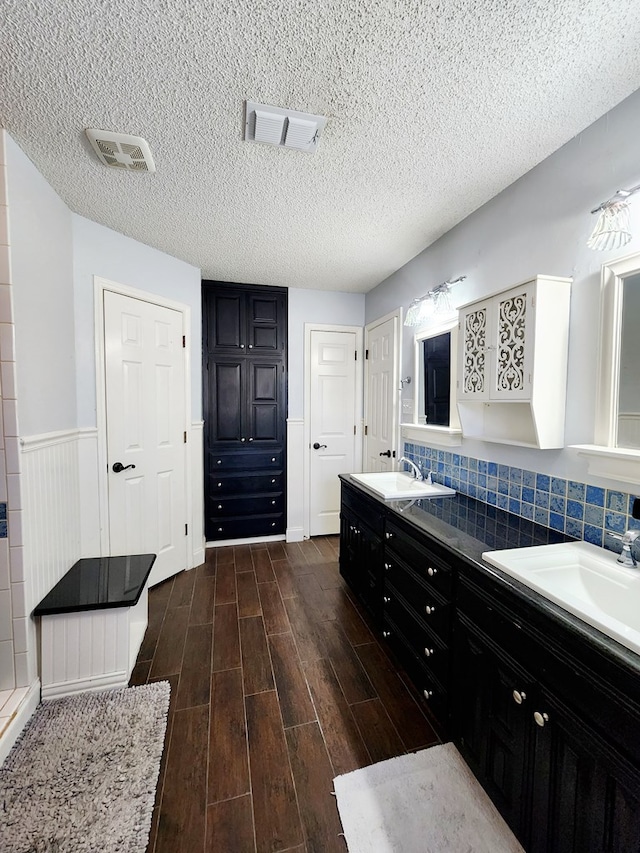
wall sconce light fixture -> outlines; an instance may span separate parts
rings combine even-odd
[[[466,279],[466,276],[461,276],[455,279],[446,281],[434,288],[424,295],[413,300],[407,311],[404,322],[404,326],[420,326],[431,316],[435,314],[446,314],[454,310],[449,293],[453,286]]]
[[[628,190],[618,190],[614,196],[591,211],[592,214],[600,213],[593,231],[587,242],[588,247],[595,250],[604,251],[621,248],[631,240],[631,235],[629,227],[629,197],[640,190],[640,184]]]

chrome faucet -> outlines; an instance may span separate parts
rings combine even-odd
[[[421,481],[425,480],[423,474],[418,466],[411,460],[403,456],[399,459],[399,463],[406,462],[412,469],[416,480]]]
[[[637,563],[631,551],[631,546],[636,539],[640,536],[640,532],[632,530],[628,530],[622,535],[614,533],[609,533],[610,536],[622,542],[622,551],[617,558],[617,562],[626,567],[636,567]]]

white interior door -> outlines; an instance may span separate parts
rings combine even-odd
[[[148,584],[153,585],[186,568],[187,561],[185,464],[185,382],[182,312],[106,290],[104,296],[105,379],[107,431],[108,490],[110,554],[123,554],[154,553],[158,555]]]
[[[309,536],[339,533],[340,495],[339,474],[355,471],[356,419],[356,367],[357,337],[354,331],[324,331],[315,329],[310,332],[310,392],[309,429],[310,442],[309,483],[309,501],[310,507]]]
[[[399,361],[399,316],[394,315],[375,322],[365,328],[365,347],[368,353],[365,368],[365,444],[363,464],[363,471],[381,471],[394,469],[397,437],[398,411],[398,396],[397,389],[399,385],[398,365]]]

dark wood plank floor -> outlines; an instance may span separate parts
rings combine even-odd
[[[301,543],[225,547],[208,550],[206,563],[149,591],[149,624],[132,677],[132,685],[167,679],[173,689],[148,853],[344,853],[345,847],[332,788],[333,776],[436,743],[438,739],[395,665],[376,640],[338,572],[338,537],[322,537]]]

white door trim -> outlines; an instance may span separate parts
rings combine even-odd
[[[396,319],[396,327],[394,361],[394,375],[393,380],[396,391],[393,398],[393,418],[392,422],[393,432],[393,439],[392,443],[396,456],[393,466],[395,470],[397,463],[397,459],[402,456],[400,445],[400,405],[401,387],[400,382],[402,358],[403,328],[403,309],[401,305],[396,309],[366,324],[365,329],[365,345],[370,330],[391,319]],[[363,415],[366,421],[368,410],[367,390],[368,386],[367,375],[367,364],[365,361],[364,370]],[[362,440],[363,452],[366,439],[363,433]]]
[[[362,466],[362,422],[363,364],[364,360],[363,337],[363,328],[358,326],[304,323],[304,404],[303,415],[304,421],[303,452],[303,502],[304,506],[303,521],[303,535],[305,539],[309,537],[310,523],[310,458],[309,454],[310,442],[311,384],[311,333],[317,331],[355,333],[359,366],[356,370],[356,378],[354,420],[356,427],[356,435],[354,439],[355,465],[356,471],[360,471]]]
[[[109,532],[108,473],[106,391],[105,373],[104,292],[108,291],[180,312],[182,316],[182,331],[186,341],[184,365],[185,399],[184,426],[189,440],[184,446],[185,494],[186,517],[190,521],[186,538],[185,568],[191,568],[194,544],[192,486],[192,474],[190,461],[191,447],[191,373],[190,306],[152,293],[125,285],[94,275],[95,356],[96,360],[96,409],[98,440],[98,478],[101,556],[109,556]]]

